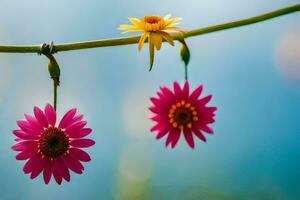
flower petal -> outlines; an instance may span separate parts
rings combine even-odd
[[[158,31],[158,32],[170,45],[174,46],[174,42],[172,36],[168,33],[164,31]]]
[[[70,145],[74,147],[83,148],[89,147],[95,144],[95,142],[93,140],[89,139],[78,139],[76,140],[72,140],[70,141]]]
[[[30,149],[25,149],[25,150],[17,154],[16,157],[17,160],[25,160],[33,157],[36,153],[36,152]]]
[[[40,132],[32,127],[27,121],[19,120],[18,119],[17,124],[20,128],[22,130],[26,133],[31,134],[36,134],[34,135],[39,134],[40,134]]]
[[[39,136],[38,136],[34,134],[28,134],[21,130],[13,130],[13,134],[18,137],[24,140],[33,140],[38,139]]]
[[[182,90],[184,97],[187,99],[189,95],[189,82],[187,81],[185,81],[184,86]]]
[[[64,129],[65,128],[70,125],[70,122],[71,124],[73,118],[76,113],[77,109],[76,111],[76,108],[72,108],[74,109],[69,110],[62,118],[59,124],[58,128]]]
[[[41,109],[35,106],[33,110],[34,112],[34,114],[39,123],[44,127],[48,127],[49,124],[47,119],[45,115]]]
[[[144,44],[144,43],[147,38],[149,34],[146,32],[144,32],[140,38],[138,45],[138,50],[140,51],[142,48]]]
[[[55,126],[56,120],[56,112],[54,108],[49,104],[48,103],[45,107],[44,111],[45,113],[46,118],[50,125]]]
[[[69,132],[67,133],[70,138],[80,138],[84,137],[88,135],[92,132],[92,129],[88,128],[84,128],[78,131],[73,132]]]
[[[71,132],[76,132],[82,129],[87,123],[86,121],[81,121],[77,122],[67,127],[65,131],[66,133]]]
[[[193,149],[195,145],[194,146],[194,141],[192,133],[190,129],[185,128],[183,131],[184,132],[184,136],[189,146]]]
[[[75,159],[71,156],[67,154],[67,155],[64,156],[63,159],[67,167],[74,172],[80,174],[82,174],[82,172],[84,169],[80,162],[79,161]]]
[[[58,185],[61,185],[62,181],[62,178],[54,165],[54,163],[52,167],[53,169],[52,170],[53,176]]]
[[[202,133],[201,131],[196,128],[194,128],[193,131],[196,136],[201,140],[205,142],[206,142],[206,138],[205,137]]]
[[[44,169],[45,159],[40,159],[38,163],[36,164],[35,168],[32,172],[30,178],[33,179],[37,177],[43,170]]]
[[[60,157],[56,159],[54,163],[54,166],[56,170],[57,173],[58,171],[58,175],[62,177],[68,182],[70,181],[70,175],[69,171],[62,158]]]
[[[11,148],[16,151],[21,151],[29,149],[34,149],[36,147],[37,143],[36,141],[22,141],[12,146]]]
[[[160,51],[162,44],[162,38],[160,34],[156,33],[151,33],[151,39],[153,40],[151,40],[154,45],[158,51],[159,49]]]
[[[181,134],[179,130],[177,130],[173,135],[171,146],[173,149],[175,147],[179,140]]]
[[[50,166],[52,166],[51,162],[47,159],[45,161],[45,167],[43,172],[43,176],[45,184],[48,184],[51,178],[52,171],[52,167]]]
[[[69,152],[71,156],[81,161],[86,162],[90,161],[91,159],[89,155],[89,154],[82,150],[77,148],[70,148]]]
[[[33,127],[41,132],[43,130],[43,126],[36,120],[36,118],[30,115],[26,114],[24,114],[25,117],[29,124]]]
[[[203,89],[203,86],[201,85],[199,86],[191,93],[190,98],[191,101],[196,101],[197,99],[200,95]]]
[[[23,168],[24,173],[27,174],[33,171],[39,163],[40,162],[40,158],[38,154],[35,154],[34,156],[29,159],[26,163]]]

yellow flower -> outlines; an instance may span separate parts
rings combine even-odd
[[[162,40],[164,39],[170,44],[174,47],[174,42],[172,37],[170,33],[181,33],[184,31],[177,27],[173,26],[182,19],[177,17],[175,18],[171,18],[171,15],[166,15],[165,17],[157,16],[145,16],[140,19],[134,18],[128,18],[132,25],[127,24],[119,25],[119,29],[125,31],[122,33],[133,32],[143,32],[140,38],[138,45],[138,49],[141,50],[146,39],[148,39],[150,55],[150,71],[153,65],[154,55],[154,46],[159,51],[162,45]]]

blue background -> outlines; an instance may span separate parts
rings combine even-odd
[[[33,54],[0,54],[0,199],[22,199],[26,200],[45,199],[212,199],[276,199],[296,200],[300,198],[300,81],[300,37],[300,14],[297,13],[254,25],[195,37],[187,39],[192,55],[189,67],[191,87],[204,84],[204,94],[213,94],[213,100],[210,104],[218,107],[216,122],[213,126],[216,135],[208,136],[207,144],[197,141],[195,150],[191,150],[182,139],[174,150],[164,148],[164,140],[157,141],[154,135],[148,131],[152,124],[147,119],[150,113],[147,108],[150,104],[149,99],[162,84],[170,86],[174,80],[183,81],[183,67],[178,52],[178,43],[174,49],[166,43],[156,55],[153,71],[148,73],[148,54],[147,47],[139,54],[136,45],[102,48],[58,53],[56,57],[61,67],[61,86],[59,90],[58,115],[62,116],[69,108],[77,107],[79,112],[83,113],[93,131],[92,137],[97,144],[88,150],[93,160],[84,164],[85,171],[83,175],[72,174],[70,183],[63,182],[62,187],[51,181],[50,185],[45,185],[41,176],[33,180],[22,172],[23,162],[15,161],[15,153],[10,148],[14,143],[11,131],[16,128],[15,121],[23,117],[23,113],[31,113],[34,105],[42,106],[52,101],[52,83],[47,72],[47,58]],[[296,0],[254,0],[250,1],[232,0],[151,1],[131,0],[100,1],[94,0],[52,0],[36,1],[1,0],[0,15],[0,44],[30,45],[53,41],[57,43],[120,37],[119,24],[128,23],[127,16],[139,17],[149,14],[170,14],[184,18],[180,26],[189,29],[211,25],[255,15],[300,2]],[[288,73],[297,66],[298,70]]]

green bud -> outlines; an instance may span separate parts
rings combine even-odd
[[[59,85],[60,79],[60,68],[54,57],[53,57],[49,59],[48,68],[49,73],[52,80],[53,79],[56,83],[58,85]]]
[[[185,40],[181,41],[180,52],[181,58],[185,65],[186,66],[187,66],[190,60],[190,53],[189,49],[187,45],[184,41]]]

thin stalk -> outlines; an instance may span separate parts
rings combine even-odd
[[[228,29],[235,28],[260,22],[288,14],[300,11],[300,4],[296,4],[291,6],[273,11],[260,15],[236,21],[200,28],[185,32],[184,37],[185,38],[197,36],[205,34],[219,31]],[[115,46],[126,45],[138,43],[140,36],[136,36],[134,37],[130,37],[116,38],[101,40],[87,41],[72,43],[56,44],[58,45],[53,46],[54,52],[70,51],[75,50],[93,48]],[[6,45],[0,45],[0,52],[11,53],[40,53],[40,45],[20,46],[9,45],[5,46]],[[177,36],[173,36],[175,40],[181,39]]]

